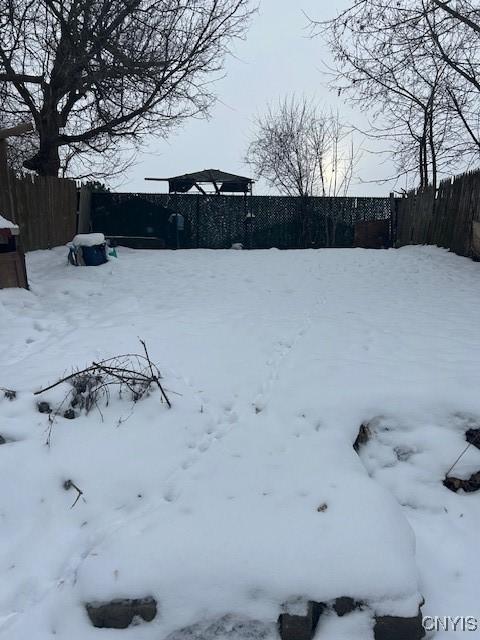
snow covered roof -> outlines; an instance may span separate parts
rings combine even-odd
[[[0,228],[1,230],[8,229],[12,235],[18,235],[19,231],[19,229],[18,225],[17,225],[0,214]]]

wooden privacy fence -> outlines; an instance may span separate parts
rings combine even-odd
[[[442,181],[436,195],[431,187],[422,190],[409,192],[406,198],[395,199],[392,227],[394,242],[397,247],[413,244],[431,244],[447,248],[460,255],[476,258],[480,258],[480,169]]]
[[[64,244],[71,240],[76,231],[77,193],[76,183],[72,180],[54,177],[42,177],[30,175],[16,176],[10,171],[0,171],[0,214],[16,222],[20,228],[20,244],[24,252],[39,249],[45,249]]]

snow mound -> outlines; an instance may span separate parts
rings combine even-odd
[[[100,245],[105,243],[105,237],[103,233],[90,233],[88,234],[78,234],[74,237],[72,241],[72,245],[79,247],[81,246],[86,247],[90,247]]]

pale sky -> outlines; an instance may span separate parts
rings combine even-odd
[[[297,0],[261,0],[259,11],[254,15],[246,39],[235,44],[234,56],[227,59],[225,68],[226,76],[214,85],[218,100],[208,120],[189,120],[166,141],[154,140],[139,154],[136,165],[130,168],[122,181],[115,185],[115,191],[164,191],[167,186],[159,182],[145,182],[144,177],[167,177],[208,168],[214,168],[253,177],[251,168],[244,163],[244,156],[253,131],[253,118],[265,110],[265,106],[292,92],[312,98],[322,107],[338,109],[344,122],[360,127],[365,126],[365,116],[354,111],[326,87],[327,79],[322,72],[323,64],[329,62],[329,52],[320,38],[310,38],[306,14],[318,20],[331,17],[348,4],[347,0]],[[351,195],[388,195],[391,184],[372,184],[364,182],[393,175],[394,169],[386,157],[364,153],[356,169],[363,182],[356,180],[351,189]],[[253,186],[256,195],[274,193],[261,179]],[[358,139],[367,148],[372,148],[372,143]]]

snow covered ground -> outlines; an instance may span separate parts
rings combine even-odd
[[[0,290],[0,386],[18,391],[15,401],[0,397],[0,435],[7,440],[0,448],[0,637],[13,640],[121,638],[125,640],[162,640],[188,637],[177,630],[193,625],[189,638],[276,638],[275,622],[284,603],[307,600],[327,602],[347,595],[369,606],[339,619],[331,611],[321,616],[316,637],[320,640],[373,640],[371,614],[414,616],[423,595],[425,616],[478,616],[480,494],[454,494],[441,485],[445,473],[465,445],[464,430],[480,423],[479,367],[480,265],[433,247],[386,251],[346,250],[294,251],[119,251],[119,258],[99,267],[72,267],[66,263],[66,248],[31,253],[27,263],[31,290]],[[74,420],[56,419],[50,446],[45,446],[48,418],[37,411],[34,391],[95,360],[141,349],[137,338],[144,339],[161,370],[174,407],[169,411],[156,393],[132,406],[125,398]],[[149,596],[156,597],[160,610],[154,621],[120,631],[92,628],[83,603]],[[480,469],[480,451],[472,446],[454,471],[463,478]],[[352,447],[361,423],[369,423],[372,436],[357,456]],[[75,494],[62,488],[69,478],[85,493],[72,509]],[[64,389],[58,388],[40,397],[54,404],[61,400]],[[241,626],[227,621],[257,621]]]

